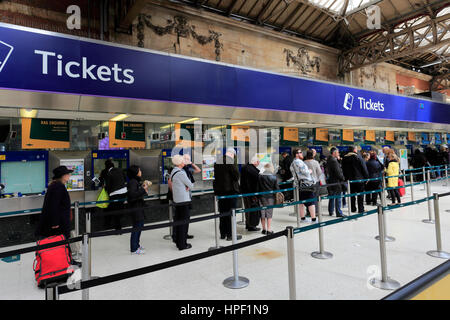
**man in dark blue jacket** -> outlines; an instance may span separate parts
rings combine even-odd
[[[346,180],[357,180],[368,179],[369,176],[365,161],[362,158],[357,152],[357,147],[355,146],[351,148],[352,151],[346,154],[343,158],[342,163],[342,167],[344,175]],[[358,193],[364,191],[365,182],[353,182],[350,186],[350,193]],[[358,209],[358,213],[364,213],[364,195],[357,195]],[[351,211],[356,213],[356,201],[355,197],[351,197]]]

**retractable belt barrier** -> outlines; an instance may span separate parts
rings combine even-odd
[[[157,264],[128,271],[81,282],[79,288],[70,288],[66,285],[58,287],[58,293],[61,294],[82,290],[109,283],[122,280],[133,277],[154,272],[187,263],[210,257],[257,244],[281,237],[287,235],[287,229],[270,235],[268,235],[236,244],[224,247],[222,247],[212,251],[208,251]]]
[[[229,213],[224,213],[203,217],[195,218],[188,220],[164,223],[136,228],[129,228],[117,231],[105,231],[88,234],[89,238],[99,237],[113,235],[163,228],[171,226],[176,226],[188,223],[193,223],[232,215]],[[45,245],[29,247],[0,253],[0,258],[3,258],[24,253],[35,252],[35,251],[72,243],[82,241],[82,237],[78,236],[67,240]],[[298,233],[332,224],[355,219],[376,213],[376,210],[366,212],[357,214],[342,218],[339,218],[318,224],[294,229],[294,234]],[[269,206],[265,206],[257,208],[242,209],[236,210],[236,213],[252,212],[272,208],[279,208],[318,201],[317,198]],[[383,207],[383,209],[394,209],[417,204],[434,199],[432,197],[427,197],[422,199],[401,204]],[[349,197],[372,193],[381,192],[383,189],[350,194],[327,196],[322,197],[322,199],[333,199],[341,197]],[[264,192],[239,195],[232,195],[243,197],[245,196],[271,194],[296,189],[294,188],[287,189],[275,190]],[[409,184],[404,186],[387,188],[385,190],[409,187]],[[438,195],[440,197],[449,196],[450,192]],[[426,181],[410,184],[415,185],[426,183]],[[232,197],[230,196],[216,197],[222,199]],[[30,209],[25,211],[39,210],[41,209]],[[119,201],[114,199],[112,202]],[[125,211],[121,210],[122,214]]]

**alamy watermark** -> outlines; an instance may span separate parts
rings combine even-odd
[[[381,29],[381,10],[379,6],[375,5],[371,5],[366,9],[367,19],[367,28],[370,29],[374,30]]]

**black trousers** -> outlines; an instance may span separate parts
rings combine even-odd
[[[227,216],[221,217],[219,219],[219,228],[221,237],[230,237],[232,236],[231,225],[232,219],[231,217],[232,209],[235,209],[237,206],[237,198],[234,198],[230,199],[222,199],[218,201],[219,207],[219,213],[222,214],[226,213],[230,215]]]
[[[389,195],[390,193],[392,203],[395,203],[395,199],[397,199],[397,202],[401,204],[400,193],[398,189],[390,189],[389,191],[388,189]]]
[[[375,193],[371,193],[366,195],[366,200],[367,204],[369,204],[376,205],[377,201],[377,197],[379,196],[381,201],[381,193],[379,192]],[[379,181],[369,181],[367,185],[366,186],[365,190],[368,191],[378,190],[381,189],[381,185],[380,185]]]
[[[125,205],[123,201],[121,202],[115,202],[109,203],[109,205],[105,210],[105,212],[111,212],[111,215],[105,215],[105,228],[108,229],[122,230],[121,219],[123,215],[124,214],[118,214],[117,212],[123,211],[125,209]],[[118,195],[110,196],[110,200],[115,200],[122,199],[126,198],[126,194],[120,194]]]
[[[363,213],[364,211],[364,195],[358,195],[357,198],[358,210],[356,208],[356,200],[355,196],[351,197],[351,211],[354,212]],[[351,183],[350,188],[350,192],[352,193],[356,193],[363,192],[364,190],[364,183]]]
[[[186,247],[187,243],[187,238],[189,226],[189,223],[185,223],[177,226],[173,226],[173,237],[175,241],[176,245],[178,249],[182,249]],[[190,204],[175,206],[174,222],[176,222],[190,219]]]
[[[245,212],[245,218],[246,228],[254,228],[258,226],[260,221],[260,211],[254,211],[250,212]],[[259,202],[257,197],[256,196],[254,197],[244,197],[244,203],[245,209],[248,209],[254,207],[259,207]]]

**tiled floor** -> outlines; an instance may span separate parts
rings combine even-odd
[[[283,237],[239,250],[239,273],[251,280],[249,286],[243,289],[227,289],[222,284],[223,280],[232,275],[232,253],[227,253],[149,274],[89,289],[91,299],[224,299],[228,300],[249,299],[289,299],[286,247],[286,238]],[[324,248],[335,255],[330,260],[313,259],[309,253],[318,250],[318,231],[314,230],[298,234],[295,238],[295,254],[297,289],[297,299],[380,299],[390,292],[371,287],[368,283],[371,277],[379,275],[380,256],[379,243],[373,237],[378,234],[377,214],[356,220],[335,224],[324,228]],[[152,230],[142,233],[141,242],[148,252],[143,256],[131,256],[129,252],[129,234],[92,239],[92,275],[103,276],[154,264],[205,251],[214,244],[214,224],[213,219],[190,225],[190,233],[196,236],[190,242],[194,248],[179,252],[171,241],[163,240],[163,236],[169,233],[167,229]],[[387,243],[387,259],[389,276],[403,285],[445,261],[426,255],[426,251],[436,249],[435,224],[426,224],[421,221],[428,217],[427,202],[418,205],[405,207],[387,212],[387,232],[397,240]],[[34,254],[24,254],[19,262],[7,263],[0,261],[0,299],[44,299],[44,291],[36,287],[32,266]],[[440,199],[442,241],[444,250],[450,251],[450,211],[450,196]],[[296,218],[289,215],[293,207],[274,210],[273,229],[277,232],[289,225],[296,226]],[[238,232],[244,235],[243,241],[261,236],[260,232],[248,233],[238,224]],[[450,186],[443,186],[443,181],[432,185],[432,192],[450,192]],[[415,200],[425,197],[423,186],[416,186],[414,191]],[[81,292],[60,295],[60,299],[81,299]],[[409,190],[402,202],[410,201]],[[328,212],[324,202],[322,212]],[[323,220],[331,219],[326,213]],[[222,246],[230,242],[221,241]],[[3,251],[15,248],[2,248]],[[366,209],[374,209],[368,205]]]

